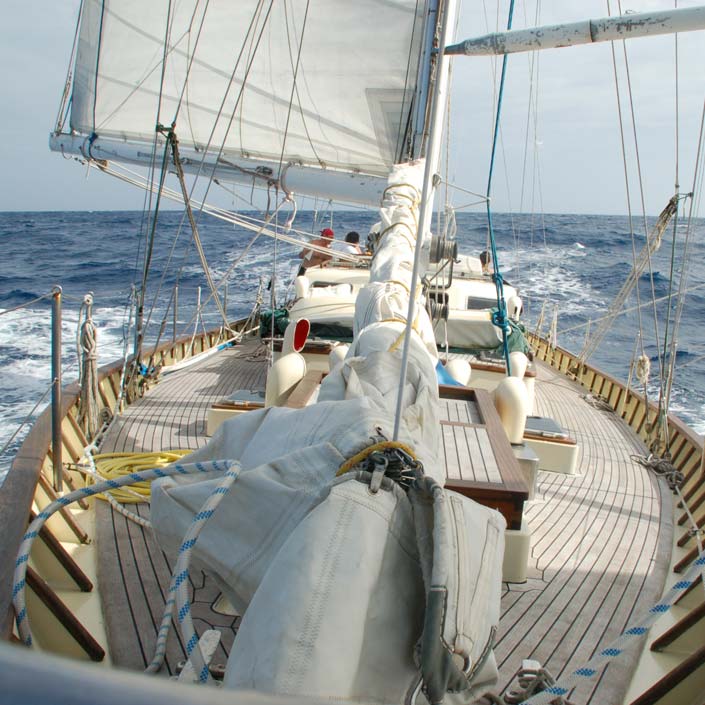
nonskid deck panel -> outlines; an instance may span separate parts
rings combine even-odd
[[[670,515],[662,519],[660,506],[670,503],[659,483],[629,457],[646,451],[639,438],[613,414],[593,407],[581,398],[585,390],[545,366],[540,365],[536,413],[554,418],[579,442],[578,474],[572,476],[540,472],[537,499],[525,505],[525,515],[533,535],[528,582],[522,585],[505,585],[496,649],[501,688],[508,686],[524,658],[538,659],[556,676],[587,661],[597,648],[609,644],[641,609],[648,609],[661,592],[670,548]],[[161,382],[147,397],[129,409],[109,441],[109,448],[140,451],[182,447],[197,448],[204,444],[205,413],[212,402],[238,389],[263,389],[265,370],[264,358],[252,359],[257,348],[245,347],[225,352]],[[100,526],[101,564],[101,586],[115,610],[107,612],[115,664],[140,670],[148,663],[171,569],[167,559],[145,531],[102,507]],[[196,627],[200,631],[213,625],[223,630],[224,649],[216,655],[215,662],[225,658],[237,628],[237,619],[211,609],[218,591],[211,581],[196,571]],[[572,696],[574,702],[620,703],[634,665],[634,658],[610,666],[600,679]],[[185,656],[180,640],[172,634],[167,657],[169,672]]]

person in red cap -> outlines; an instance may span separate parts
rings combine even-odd
[[[330,260],[333,255],[320,252],[304,247],[299,254],[299,258],[304,259],[298,274],[299,276],[304,274],[307,268],[322,264]],[[322,247],[329,248],[333,242],[334,238],[334,231],[330,228],[325,228],[320,231],[320,237],[312,240],[310,244]]]

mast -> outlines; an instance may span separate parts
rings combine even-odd
[[[427,121],[429,106],[429,94],[432,66],[436,61],[437,55],[434,51],[434,41],[438,24],[439,0],[428,0],[426,11],[426,22],[424,30],[424,39],[423,50],[420,63],[415,102],[413,133],[411,149],[411,159],[423,156],[427,135]]]
[[[434,181],[439,159],[449,79],[449,58],[441,52],[436,55],[436,73],[429,117],[429,139],[427,148],[417,235],[409,298],[403,347],[399,386],[397,396],[393,439],[398,440],[404,391],[412,331],[415,318],[416,298],[416,288],[420,270],[423,239],[430,225],[433,209],[433,203],[435,192]],[[447,0],[443,4],[439,47],[445,46],[453,31],[452,27],[457,14],[457,0]]]

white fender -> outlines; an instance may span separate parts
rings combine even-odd
[[[505,377],[495,389],[494,402],[502,424],[510,442],[514,444],[522,444],[526,421],[528,404],[527,391],[523,381],[515,377]]]
[[[523,379],[529,362],[528,358],[522,351],[514,351],[509,354],[511,371],[511,376],[519,379]]]
[[[291,352],[280,357],[272,366],[267,377],[265,396],[265,407],[276,406],[283,406],[293,390],[306,374],[306,363],[304,357],[296,352]]]
[[[329,369],[332,370],[336,368],[345,358],[349,349],[349,345],[343,344],[334,347],[329,354],[328,358],[329,360]]]
[[[310,288],[310,280],[305,276],[297,276],[294,281],[295,295],[296,298],[307,298]]]
[[[522,299],[518,296],[512,296],[508,298],[506,303],[508,316],[511,320],[517,321],[520,319],[523,307]]]
[[[527,392],[527,415],[534,415],[535,391],[535,377],[529,377],[525,376],[522,380],[526,388]]]
[[[468,361],[461,359],[450,359],[445,364],[445,369],[448,373],[454,379],[460,384],[467,386],[471,376],[471,367]]]

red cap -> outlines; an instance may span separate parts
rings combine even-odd
[[[322,230],[321,231],[321,236],[325,238],[334,239],[334,231],[330,228],[326,228]]]

